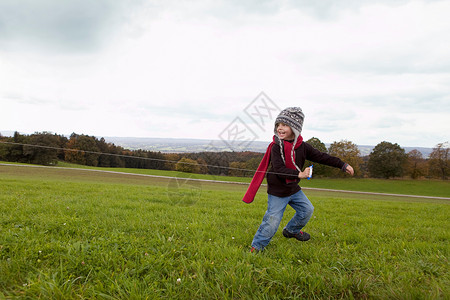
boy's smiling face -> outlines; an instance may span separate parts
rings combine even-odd
[[[295,136],[290,126],[287,125],[283,123],[278,123],[276,127],[277,134],[280,139],[285,140],[292,140],[296,137]]]

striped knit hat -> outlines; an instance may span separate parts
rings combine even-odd
[[[283,123],[290,126],[294,133],[297,138],[301,133],[303,125],[304,117],[304,115],[301,108],[297,107],[289,107],[283,110],[282,110],[278,116],[275,121],[275,126],[274,131],[276,135],[276,128],[277,124],[282,123]]]
[[[280,112],[275,121],[274,133],[278,137],[276,128],[278,123],[283,123],[289,126],[292,130],[295,136],[293,143],[293,145],[296,145],[297,141],[301,134],[304,118],[304,114],[301,108],[297,107],[288,107]],[[292,147],[291,159],[298,171],[301,169],[295,164],[294,153],[294,147]],[[278,138],[281,149],[283,149],[283,142]],[[285,151],[281,151],[282,160],[286,163],[283,153]]]

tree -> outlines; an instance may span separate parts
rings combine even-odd
[[[208,167],[208,173],[214,175],[228,175],[228,169],[229,165],[232,160],[231,159],[232,153],[228,152],[222,152],[206,151],[208,152],[203,152],[199,153],[200,157],[207,163]]]
[[[27,162],[23,154],[23,146],[19,144],[25,144],[27,143],[27,138],[25,135],[21,135],[19,132],[15,131],[15,132],[11,142],[16,143],[19,145],[8,145],[7,149],[7,153],[6,156],[8,161],[19,162]]]
[[[233,176],[244,177],[247,172],[246,171],[246,163],[244,162],[240,162],[234,161],[229,164],[230,169],[229,170],[228,174],[231,176]]]
[[[194,173],[198,173],[200,168],[197,161],[188,158],[182,157],[184,158],[180,159],[176,165],[176,171],[183,172]]]
[[[31,146],[23,145],[23,154],[28,163],[46,165],[53,165],[57,163],[58,155],[60,138],[56,134],[52,134],[47,132],[40,133],[35,133],[27,137],[27,142]],[[52,148],[45,148],[50,147]]]
[[[143,169],[147,168],[147,163],[146,158],[147,154],[145,150],[137,149],[139,150],[128,151],[128,154],[125,155],[131,156],[126,158],[126,163],[127,167]]]
[[[61,148],[61,150],[58,150],[57,153],[57,159],[60,161],[64,161],[65,155],[64,150],[62,150],[62,148],[65,148],[67,144],[68,140],[68,138],[63,135],[57,135],[55,134],[57,138],[57,142],[60,149]]]
[[[0,145],[0,159],[10,161],[45,165],[56,164],[58,159],[62,159],[63,151],[59,148],[64,148],[67,141],[65,137],[47,132],[38,133],[38,132],[28,136],[15,132],[13,138],[0,138],[6,141],[18,144],[8,144]]]
[[[199,173],[203,174],[207,174],[208,172],[208,168],[207,164],[205,160],[201,158],[198,158],[197,161],[199,165]]]
[[[369,155],[366,155],[362,157],[361,156],[362,162],[360,165],[360,176],[365,178],[369,177],[369,173],[368,166]]]
[[[407,173],[412,179],[416,179],[420,177],[421,176],[425,175],[425,171],[426,165],[421,152],[415,149],[407,153],[407,164],[406,169]]]
[[[181,155],[177,153],[167,153],[169,154],[165,154],[166,165],[165,168],[169,170],[176,170],[176,163],[181,159]]]
[[[245,162],[245,169],[250,170],[252,171],[247,171],[246,175],[244,176],[253,176],[258,167],[261,162],[262,158],[256,157],[254,157],[249,160]]]
[[[112,165],[111,160],[112,162],[113,156],[103,154],[99,156],[98,161],[98,166],[101,167],[111,167]],[[106,143],[106,141],[103,137],[99,140],[97,140],[97,146],[99,150],[99,152],[104,153],[110,153],[110,144]]]
[[[8,144],[4,143],[0,143],[0,156],[0,160],[8,161],[9,148],[10,148]],[[5,142],[9,142],[10,139],[6,137],[3,137],[0,132],[0,142],[2,141]]]
[[[393,144],[389,142],[384,141],[375,146],[375,147],[369,156],[368,166],[370,174],[374,177],[385,178],[398,177],[403,175],[404,168],[407,158],[407,156],[404,149],[400,147],[397,143]]]
[[[331,144],[328,151],[330,155],[338,157],[345,162],[349,164],[353,167],[355,174],[360,174],[360,166],[363,161],[360,155],[360,151],[356,145],[350,141],[344,140],[339,141],[341,142],[335,142]],[[345,176],[345,173],[340,170],[333,168],[332,173],[335,176]]]
[[[314,164],[313,170],[314,174],[314,176],[330,176],[332,171],[332,168],[328,166],[316,163],[314,163],[308,160],[306,160],[304,166],[307,167]],[[313,137],[306,141],[306,142],[318,150],[326,153],[328,152],[326,147],[324,143],[320,141],[321,140],[315,137]]]
[[[17,144],[4,144],[0,149],[0,155],[3,160],[14,162],[24,162],[24,163],[28,162],[26,158],[23,153],[23,144],[27,144],[28,136],[22,135],[16,131],[13,137],[9,138],[3,138],[5,142],[15,143]]]
[[[69,162],[85,165],[92,166],[98,166],[99,151],[100,151],[97,145],[97,140],[95,137],[86,135],[80,135],[72,133],[66,147],[74,150],[65,150],[65,160]]]
[[[449,155],[449,142],[440,143],[435,147],[430,155],[429,160],[429,165],[430,173],[441,178],[445,181],[448,177],[450,172]]]

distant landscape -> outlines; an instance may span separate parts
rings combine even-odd
[[[230,146],[227,142],[220,140],[187,139],[145,138],[120,137],[105,137],[105,140],[114,144],[128,149],[135,150],[139,149],[152,151],[171,152],[183,153],[188,152],[217,151],[244,151],[265,152],[269,143],[270,142],[254,141],[242,148]],[[433,149],[431,148],[419,147],[403,147],[407,153],[415,149],[421,152],[427,158]],[[363,156],[369,155],[372,150],[376,146],[365,145],[358,145],[362,157]],[[325,143],[328,149],[330,145],[329,143]]]
[[[197,139],[157,138],[122,137],[104,137],[106,142],[115,144],[116,146],[120,146],[126,149],[135,150],[139,149],[158,152],[171,153],[186,153],[210,151],[216,152],[225,151],[248,151],[265,153],[269,142],[267,141],[255,141],[248,143],[242,143],[242,147],[235,143],[219,140]],[[432,148],[420,147],[403,147],[407,153],[415,149],[421,152],[424,158],[428,157],[433,150]],[[372,150],[375,146],[367,145],[358,145],[362,157],[370,154]],[[6,136],[13,136],[15,131],[0,131],[1,135]],[[327,149],[331,144],[325,143]]]

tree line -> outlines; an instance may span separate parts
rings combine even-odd
[[[137,168],[146,169],[171,170],[218,175],[238,175],[228,171],[237,164],[244,169],[256,169],[263,154],[254,152],[219,152],[181,153],[165,153],[143,150],[131,150],[106,142],[104,138],[98,138],[94,136],[73,133],[68,137],[47,132],[39,132],[29,135],[25,135],[15,132],[12,137],[4,137],[0,135],[0,160],[4,161],[46,165],[55,165],[60,161],[88,166],[103,167]],[[248,170],[243,176],[250,174]]]
[[[16,132],[12,138],[0,136],[0,160],[45,165],[55,165],[60,161],[90,166],[153,169],[218,175],[241,176],[252,176],[263,156],[263,153],[246,151],[242,152],[209,152],[183,153],[165,153],[142,150],[130,150],[107,142],[102,138],[81,134],[72,133],[70,137],[46,132],[39,132],[29,135],[25,135]],[[424,177],[433,178],[448,179],[450,169],[449,158],[449,143],[439,143],[433,150],[429,157],[424,158],[421,152],[414,150],[407,153],[397,144],[384,141],[375,146],[371,153],[367,156],[362,156],[356,144],[350,141],[344,140],[332,143],[328,148],[318,138],[314,137],[306,141],[319,150],[340,158],[354,167],[356,176],[363,177],[386,178],[410,177],[416,179]],[[314,164],[314,175],[318,177],[339,177],[344,175],[340,170],[319,164]],[[312,162],[307,161],[305,166],[310,166]]]

